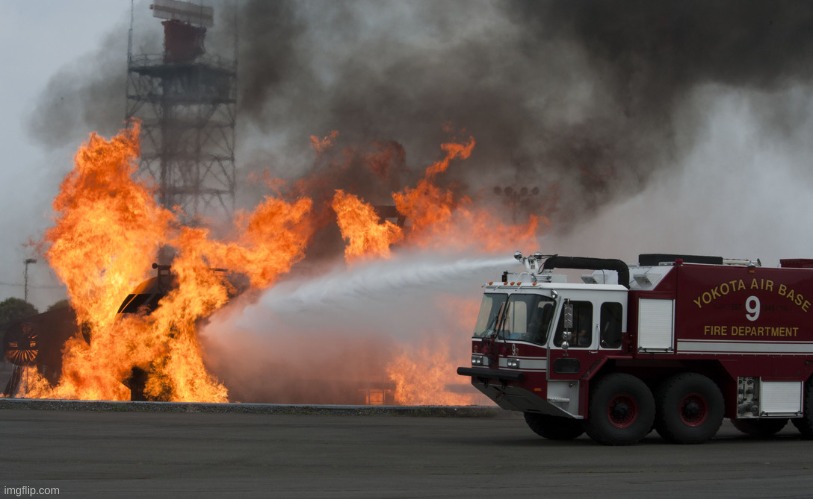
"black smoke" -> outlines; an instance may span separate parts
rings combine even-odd
[[[612,199],[642,189],[655,171],[672,166],[681,153],[675,136],[692,136],[692,129],[677,130],[676,113],[686,111],[691,93],[704,85],[720,85],[733,91],[750,90],[776,92],[811,79],[813,5],[804,2],[724,1],[514,1],[497,3],[445,0],[406,3],[373,1],[247,2],[240,11],[242,117],[260,124],[265,131],[294,130],[294,136],[339,129],[345,144],[358,144],[374,138],[393,140],[404,145],[410,166],[417,169],[437,154],[437,145],[450,136],[442,125],[478,139],[474,156],[445,177],[468,194],[494,200],[496,186],[539,186],[542,195],[524,199],[527,208],[553,210],[554,227],[563,230]],[[774,106],[765,108],[766,117],[779,126],[795,119]],[[700,119],[704,109],[693,110]]]

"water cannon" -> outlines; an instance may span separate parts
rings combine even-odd
[[[541,252],[537,251],[528,256],[523,256],[519,250],[514,253],[514,258],[525,266],[529,273],[534,274],[538,274],[542,272],[542,262],[553,255],[543,255]]]

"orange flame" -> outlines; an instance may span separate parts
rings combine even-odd
[[[468,381],[456,374],[455,366],[466,364],[469,350],[465,347],[469,341],[470,325],[477,312],[479,304],[477,300],[463,300],[447,297],[443,300],[455,313],[451,324],[443,329],[452,333],[429,334],[424,337],[420,344],[402,348],[400,352],[387,367],[388,375],[395,385],[395,402],[402,405],[471,405],[482,402],[483,397],[470,386]]]
[[[426,169],[424,178],[413,188],[408,188],[393,195],[397,210],[411,221],[409,241],[420,246],[455,247],[462,248],[474,246],[490,251],[510,251],[511,247],[533,246],[540,221],[547,222],[534,214],[526,223],[506,224],[502,219],[483,208],[478,208],[468,196],[456,200],[453,191],[439,187],[432,182],[436,176],[446,171],[453,159],[468,159],[475,145],[474,137],[464,144],[458,143],[446,143],[441,146],[446,153],[443,159],[431,165]]]
[[[151,191],[133,180],[139,128],[137,124],[108,141],[93,134],[76,156],[76,169],[67,177],[53,206],[59,214],[55,227],[46,234],[48,260],[65,284],[79,321],[91,332],[89,343],[79,334],[66,344],[60,384],[52,388],[43,380],[31,380],[26,387],[26,396],[92,399],[127,399],[134,367],[147,372],[145,394],[154,400],[226,402],[228,390],[205,369],[197,333],[198,321],[226,304],[232,290],[223,273],[211,269],[215,265],[248,274],[253,287],[266,287],[303,257],[310,230],[305,218],[312,203],[304,198],[291,204],[269,197],[251,214],[242,213],[236,218],[242,234],[238,242],[229,244],[210,240],[206,228],[179,228],[174,214],[156,205]],[[162,244],[172,246],[177,254],[172,265],[177,284],[150,315],[117,316],[122,298],[147,276],[151,262]]]
[[[403,231],[395,224],[386,220],[379,224],[379,216],[371,205],[365,203],[355,196],[338,189],[334,196],[332,206],[337,215],[337,222],[343,238],[348,243],[345,249],[345,258],[348,262],[361,257],[382,257],[386,258],[390,256],[390,246],[403,238]]]
[[[238,212],[234,222],[237,238],[229,242],[214,240],[206,228],[181,227],[177,215],[157,205],[153,190],[135,180],[139,127],[137,123],[108,141],[93,133],[75,156],[76,168],[66,178],[53,206],[59,217],[45,236],[46,256],[68,290],[70,301],[86,334],[71,338],[64,348],[62,376],[57,386],[50,386],[43,377],[27,376],[24,396],[116,400],[127,399],[135,368],[146,374],[145,393],[151,400],[227,402],[229,394],[224,384],[207,371],[197,331],[201,321],[225,305],[236,291],[221,267],[246,276],[252,289],[268,288],[300,261],[327,205],[314,208],[312,199],[303,195],[291,203],[269,195],[253,212]],[[544,217],[533,216],[525,223],[507,224],[466,197],[456,197],[452,190],[438,186],[435,181],[456,160],[468,160],[476,144],[473,137],[464,142],[442,144],[443,158],[425,169],[424,177],[414,186],[392,194],[396,210],[409,221],[404,228],[380,217],[373,206],[346,190],[334,190],[331,204],[345,246],[345,261],[351,263],[359,259],[389,258],[395,243],[439,247],[476,247],[494,251],[530,246]],[[405,349],[390,361],[385,373],[396,386],[395,400],[404,404],[472,404],[472,396],[458,390],[462,380],[455,375],[450,338],[433,338],[421,346]],[[150,274],[150,266],[162,248],[171,248],[175,254],[172,266],[174,285],[150,314],[116,314],[123,297]],[[332,146],[339,133],[334,131],[324,138],[311,137],[312,146],[319,155]],[[371,171],[382,172],[380,165]]]
[[[317,136],[311,135],[310,138],[311,144],[313,148],[318,154],[322,154],[330,148],[332,147],[335,141],[339,134],[338,130],[332,130],[327,136],[320,138]]]
[[[446,171],[452,159],[458,158],[465,159],[469,157],[475,145],[474,139],[470,138],[467,144],[448,143],[442,145],[442,149],[447,153],[443,159],[431,165],[426,169],[424,178],[420,181],[415,188],[406,188],[401,192],[392,194],[397,211],[411,220],[411,233],[418,234],[430,230],[435,233],[448,231],[450,222],[455,205],[453,193],[449,190],[441,189],[432,183],[433,178],[438,174]]]
[[[149,271],[153,256],[163,242],[173,215],[155,203],[152,192],[145,187],[130,180],[136,169],[135,160],[139,153],[138,135],[140,126],[136,123],[132,128],[107,141],[94,133],[75,155],[75,168],[66,178],[53,204],[54,210],[60,215],[55,226],[46,233],[45,238],[50,244],[46,256],[59,277],[67,287],[70,300],[76,310],[79,323],[90,321],[93,327],[107,327],[113,322],[120,301],[132,288],[134,283],[143,280]]]
[[[307,198],[301,198],[293,203],[288,203],[279,199],[268,197],[252,213],[237,212],[235,225],[240,236],[236,243],[209,242],[204,236],[192,246],[208,246],[205,250],[201,249],[201,263],[207,258],[213,265],[244,273],[249,277],[252,287],[260,289],[267,287],[275,282],[280,275],[290,271],[293,265],[304,258],[308,241],[313,229],[308,217],[313,203]]]

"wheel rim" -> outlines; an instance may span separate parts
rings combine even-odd
[[[708,416],[708,405],[705,398],[699,394],[695,393],[691,393],[683,397],[680,402],[679,408],[679,412],[681,420],[685,425],[694,427],[702,425],[706,420]]]
[[[626,428],[633,424],[638,417],[639,409],[636,399],[626,394],[614,396],[610,401],[607,407],[607,416],[611,424],[617,428]]]

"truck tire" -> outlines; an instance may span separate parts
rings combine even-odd
[[[784,428],[788,422],[788,418],[770,419],[740,419],[732,418],[731,421],[734,427],[743,433],[752,437],[759,438],[767,438],[773,436]]]
[[[576,438],[584,433],[584,426],[581,420],[535,413],[524,412],[525,420],[531,430],[537,434],[547,439],[556,440],[571,440]]]
[[[803,417],[799,418],[795,418],[791,420],[793,424],[800,432],[803,438],[808,439],[813,439],[813,380],[808,380],[805,385],[805,390],[803,407],[804,413]]]
[[[724,399],[718,386],[707,377],[696,373],[683,373],[671,377],[660,386],[657,392],[657,415],[655,421],[655,428],[662,437],[670,442],[684,444],[697,444],[707,441],[715,435],[721,425],[724,413]]]
[[[585,424],[585,430],[593,440],[606,445],[631,445],[638,442],[651,431],[655,413],[655,404],[653,396],[647,385],[638,378],[628,374],[615,373],[610,374],[599,380],[591,391],[589,405],[589,416]]]

